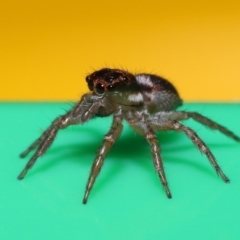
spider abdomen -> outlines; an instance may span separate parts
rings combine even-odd
[[[175,109],[180,106],[181,106],[182,102],[182,101],[176,89],[170,82],[163,78],[156,75],[143,73],[141,74],[134,75],[138,84],[142,94],[144,103],[145,103],[145,107],[151,112],[166,111]]]

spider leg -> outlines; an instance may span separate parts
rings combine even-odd
[[[207,146],[196,133],[191,128],[187,127],[176,121],[172,121],[171,120],[169,129],[172,129],[177,131],[184,132],[192,141],[198,148],[200,151],[201,152],[206,155],[208,159],[211,164],[215,169],[217,173],[223,180],[223,181],[227,183],[230,182],[230,181],[226,175],[224,174],[210,150]]]
[[[71,111],[64,115],[65,116],[69,115],[73,123],[71,124],[77,124],[86,122],[87,120],[91,118],[96,111],[96,110],[99,106],[99,104],[95,104],[98,102],[98,97],[94,96],[90,94],[85,94],[81,99],[73,108]],[[29,153],[38,147],[44,140],[51,130],[52,125],[44,131],[41,136],[34,141],[27,149],[20,154],[21,159],[22,158],[26,157]],[[54,120],[57,121],[57,120],[58,119]]]
[[[52,143],[59,129],[61,129],[67,127],[70,123],[68,114],[65,115],[60,117],[56,119],[48,129],[43,133],[41,137],[34,142],[26,151],[21,154],[21,156],[25,156],[32,150],[37,147],[37,150],[28,162],[25,167],[19,175],[18,178],[20,180],[24,178],[28,171],[34,164],[39,157],[45,153]]]
[[[28,154],[39,146],[44,140],[49,133],[51,129],[51,125],[48,129],[43,132],[41,136],[37,139],[23,152],[19,155],[21,159],[22,158],[25,158]]]
[[[150,145],[152,155],[155,169],[156,170],[158,174],[164,189],[168,198],[172,198],[172,196],[168,186],[168,183],[165,174],[162,159],[160,155],[160,149],[158,141],[154,132],[150,131],[149,130],[146,134],[146,138],[147,140]]]
[[[156,136],[153,130],[149,125],[147,120],[143,117],[142,117],[138,119],[137,120],[138,116],[135,116],[129,115],[127,119],[127,120],[136,132],[145,137],[148,142],[150,146],[152,156],[155,169],[158,174],[159,177],[166,194],[168,198],[172,197],[168,184],[164,169],[163,162],[160,153],[160,147]]]
[[[65,114],[55,119],[49,128],[36,140],[19,156],[25,157],[28,153],[37,148],[36,152],[35,152],[22,171],[17,178],[20,180],[24,178],[28,171],[35,163],[38,158],[45,153],[52,143],[59,129],[63,129],[67,127],[72,124],[77,124],[85,122],[93,116],[99,107],[100,103],[97,98],[92,96],[89,94],[85,94],[80,101],[80,102],[75,105],[72,110]]]
[[[43,140],[46,133],[46,131],[44,131],[40,138],[36,139],[26,150],[19,155],[22,159],[23,158],[27,156],[30,152],[37,148],[42,141],[42,138]]]
[[[236,141],[240,142],[240,137],[236,135],[236,134],[229,130],[225,127],[206,117],[196,112],[177,111],[172,111],[168,112],[161,112],[155,115],[156,117],[167,118],[170,120],[174,120],[178,121],[190,119],[191,118],[200,123],[214,130],[218,130],[219,131],[223,134],[235,140]]]
[[[236,135],[231,131],[229,130],[225,127],[200,114],[195,112],[189,112],[187,113],[188,117],[189,117],[202,124],[207,126],[212,129],[218,130],[219,131],[225,135],[239,142],[240,141],[240,137]]]
[[[112,146],[121,134],[123,127],[122,122],[122,118],[119,117],[115,115],[113,119],[112,125],[110,130],[106,135],[99,150],[98,151],[97,155],[92,165],[90,174],[88,179],[84,196],[83,200],[83,204],[86,204],[88,200],[89,195],[96,179],[100,171],[106,156],[110,150]]]

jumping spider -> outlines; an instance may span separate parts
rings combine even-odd
[[[65,114],[55,119],[39,138],[32,143],[20,156],[22,158],[28,155],[33,149],[37,149],[18,177],[20,180],[24,178],[28,171],[35,163],[38,158],[45,153],[52,143],[59,130],[74,124],[82,124],[91,119],[97,117],[105,117],[113,114],[113,119],[111,127],[109,131],[105,136],[101,146],[93,163],[86,187],[83,203],[86,204],[91,190],[103,164],[105,158],[112,146],[121,134],[123,128],[122,121],[126,120],[135,131],[147,139],[150,146],[155,169],[158,174],[164,189],[168,198],[172,198],[165,174],[158,141],[156,136],[155,131],[160,130],[172,130],[185,133],[186,135],[202,153],[206,155],[209,161],[223,180],[224,182],[228,183],[229,179],[223,172],[209,148],[193,130],[179,122],[191,118],[212,129],[216,129],[227,136],[237,141],[240,141],[240,137],[212,120],[195,112],[179,111],[174,110],[182,104],[182,102],[176,89],[170,82],[163,78],[156,75],[143,73],[134,75],[124,70],[104,68],[94,72],[86,77],[90,93],[83,95],[79,102],[69,111]]]

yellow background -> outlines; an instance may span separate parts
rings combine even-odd
[[[1,0],[0,5],[0,100],[4,101],[25,100],[43,101],[56,100],[77,100],[87,89],[85,82],[85,75],[96,69],[107,66],[112,67],[124,68],[134,72],[153,72],[169,79],[175,84],[184,100],[191,101],[240,101],[240,0],[215,1],[211,0],[182,1],[144,0],[100,0],[70,0],[66,1],[60,0]]]

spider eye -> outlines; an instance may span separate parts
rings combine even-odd
[[[107,87],[108,91],[112,91],[116,88],[112,85],[110,85]]]
[[[105,92],[104,85],[100,83],[98,83],[97,85],[96,83],[95,89],[96,93],[101,94],[103,94]]]

